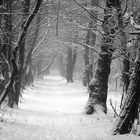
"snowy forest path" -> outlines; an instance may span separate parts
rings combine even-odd
[[[28,88],[23,92],[23,98],[20,104],[20,109],[9,109],[7,115],[6,114],[7,119],[3,126],[2,125],[2,130],[0,134],[0,139],[3,140],[60,140],[92,140],[97,138],[102,139],[107,133],[111,127],[112,123],[103,117],[97,115],[84,115],[82,112],[88,98],[88,94],[86,93],[86,89],[79,83],[67,84],[65,80],[60,77],[56,76],[47,76],[45,79],[36,81],[34,87]]]

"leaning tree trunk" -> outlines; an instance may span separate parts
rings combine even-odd
[[[7,63],[11,62],[10,61],[11,53],[11,46],[12,48],[11,42],[12,34],[11,36],[12,28],[12,17],[9,13],[9,15],[1,14],[7,12],[9,12],[10,13],[12,9],[12,1],[9,0],[5,1],[0,1],[0,8],[1,6],[0,11],[1,15],[0,16],[0,22],[1,30],[0,28],[1,33],[0,44],[0,70],[1,68],[0,73],[0,96],[1,94],[4,89],[4,85],[8,82],[9,78],[9,74],[8,73],[9,69],[6,64],[4,59],[3,58],[7,59],[5,60],[10,62]]]
[[[41,3],[41,0],[38,0],[34,9],[32,13],[29,17],[23,28],[23,30],[21,34],[18,42],[17,45],[13,51],[13,55],[12,60],[13,71],[11,77],[9,81],[5,87],[5,89],[0,97],[0,106],[8,94],[9,89],[12,88],[12,85],[13,87],[16,79],[17,72],[17,68],[18,68],[16,63],[17,57],[17,52],[21,46],[20,44],[22,44],[22,42],[27,33],[28,28],[32,21],[35,16],[35,15],[38,11]],[[19,69],[18,70],[19,72]]]
[[[13,36],[12,32],[13,28],[13,16],[10,14],[7,15],[6,13],[3,17],[4,21],[5,21],[4,24],[4,36],[3,41],[4,39],[3,47],[1,52],[3,55],[3,60],[5,61],[3,69],[4,81],[2,82],[4,86],[5,85],[6,85],[9,80],[10,77],[9,72],[10,70],[11,72],[11,63],[12,47],[12,42]],[[6,12],[11,13],[13,12],[13,6],[12,8],[13,0],[6,0],[8,1],[3,1],[3,6],[5,6]],[[13,86],[9,92],[10,95],[14,94],[13,93]],[[3,88],[1,88],[2,90],[3,92]]]
[[[75,47],[74,49],[70,47],[68,47],[68,54],[67,58],[66,71],[66,75],[67,83],[72,83],[73,81],[73,74],[74,66],[76,62],[77,54],[77,50]]]
[[[24,76],[23,83],[23,88],[27,85],[28,86],[33,83],[34,79],[33,77],[32,66],[32,53],[34,49],[37,42],[37,38],[39,34],[40,23],[41,19],[41,15],[39,12],[36,18],[36,27],[35,32],[33,37],[33,41],[32,42],[31,47],[27,55],[24,68],[23,75]]]
[[[140,89],[140,45],[139,48],[136,60],[135,61],[135,66],[133,71],[132,72],[130,83],[129,88],[128,86],[127,96],[125,100],[124,104],[122,108],[119,116],[113,129],[113,131],[112,129],[114,135],[117,134],[123,134],[130,133],[132,128],[133,123],[137,116],[139,104],[140,104],[140,93],[139,95]]]
[[[25,46],[26,36],[23,40],[19,50],[19,69],[20,67],[19,72],[19,77],[20,75],[19,84],[20,86],[24,86],[22,84],[22,79],[24,78],[23,71],[24,67],[25,53]],[[23,30],[23,28],[28,17],[28,15],[30,8],[30,0],[25,0],[22,2],[23,4],[22,3],[23,7],[23,12],[22,23],[21,27]]]
[[[107,113],[107,108],[106,103],[107,97],[108,83],[108,79],[110,72],[110,67],[111,63],[112,55],[114,51],[114,47],[113,47],[115,39],[115,35],[117,30],[118,25],[117,14],[115,14],[116,9],[116,0],[107,0],[106,2],[106,6],[103,25],[102,26],[104,34],[103,35],[100,50],[99,57],[97,63],[97,67],[94,78],[92,80],[89,85],[89,98],[85,110],[86,108],[85,113],[87,114],[91,114],[95,112],[100,111],[106,113]]]
[[[10,107],[12,108],[16,106],[18,106],[19,98],[21,91],[21,85],[23,70],[24,63],[25,49],[25,43],[26,37],[24,37],[20,45],[19,49],[18,58],[19,56],[18,66],[18,70],[16,74],[15,81],[15,87],[14,98],[12,98],[13,100],[10,99],[9,102],[10,100]],[[23,12],[22,22],[21,27],[23,31],[24,27],[24,26],[27,19],[30,7],[30,0],[24,0],[23,2],[22,0]]]
[[[136,53],[136,57],[134,61],[134,65],[132,71],[132,73],[130,77],[130,83],[127,91],[126,98],[120,112],[120,114],[113,129],[112,130],[113,135],[119,134],[123,134],[130,133],[134,122],[138,115],[138,110],[140,103],[140,93],[139,95],[140,89],[140,46],[138,42],[138,47]],[[135,28],[139,30],[140,29],[140,25],[137,25],[134,21],[133,17],[130,18],[131,24],[134,28]],[[140,33],[134,33],[134,35],[137,35],[137,41],[139,42],[140,37]]]

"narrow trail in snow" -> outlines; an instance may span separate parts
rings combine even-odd
[[[107,133],[110,129],[112,124],[109,120],[97,116],[99,115],[84,115],[82,112],[87,100],[88,96],[84,87],[83,87],[78,83],[71,84],[67,84],[65,80],[60,77],[52,76],[48,76],[43,80],[36,81],[34,87],[26,89],[23,94],[23,98],[20,104],[20,109],[14,110],[9,110],[10,114],[7,116],[7,120],[2,127],[2,131],[0,133],[0,139],[3,140],[92,140],[101,139],[106,136]]]

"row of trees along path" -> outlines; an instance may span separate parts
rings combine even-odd
[[[104,16],[102,21],[102,39],[100,43],[100,49],[98,58],[97,65],[94,77],[92,71],[92,64],[90,67],[88,58],[85,54],[85,67],[88,69],[85,72],[88,80],[86,84],[88,87],[89,96],[86,105],[84,114],[88,114],[101,115],[100,118],[107,117],[107,112],[108,82],[109,76],[111,69],[111,63],[113,59],[113,55],[116,50],[115,43],[116,45],[116,37],[120,38],[122,52],[123,58],[123,74],[124,93],[125,98],[122,98],[123,102],[120,113],[112,131],[112,134],[123,134],[130,133],[133,127],[134,122],[138,114],[140,98],[140,93],[139,95],[140,87],[140,57],[139,36],[139,32],[128,33],[135,35],[135,39],[136,41],[134,45],[136,46],[134,55],[133,66],[130,68],[126,66],[130,65],[124,53],[127,51],[127,42],[126,35],[123,28],[125,28],[123,18],[124,14],[127,10],[127,5],[125,10],[122,9],[123,4],[121,0],[106,0],[103,8],[104,10]],[[0,17],[0,23],[4,30],[4,35],[2,37],[3,43],[0,44],[1,54],[0,52],[1,59],[7,67],[1,72],[6,80],[4,85],[1,87],[3,88],[0,97],[0,107],[8,95],[8,103],[9,107],[13,108],[16,104],[17,107],[19,102],[19,97],[21,93],[21,89],[24,89],[27,83],[25,81],[30,76],[26,75],[30,72],[30,69],[32,61],[31,57],[34,51],[33,49],[36,39],[35,37],[32,46],[29,52],[29,56],[27,53],[27,61],[25,61],[25,42],[29,27],[34,18],[37,14],[39,10],[41,3],[45,1],[41,0],[37,0],[34,5],[33,11],[29,14],[30,5],[31,1],[25,0],[23,3],[21,27],[21,32],[18,37],[17,43],[12,48],[12,35],[7,34],[7,36],[5,33],[9,32],[11,34],[13,29],[12,22],[12,18],[11,13]],[[73,48],[69,46],[67,50],[68,54],[66,64],[66,78],[68,83],[73,82],[73,75],[74,67],[76,63],[77,53],[77,48],[71,49]],[[0,9],[2,14],[7,10],[11,12],[15,1],[5,1],[1,0],[0,3]],[[129,18],[129,23],[136,29],[140,30],[139,21],[139,16],[138,14],[137,23],[135,21],[132,12],[136,8],[132,7]],[[95,43],[95,36],[92,36],[89,30],[86,37],[86,44],[88,45],[91,40]],[[49,69],[52,63],[56,56],[54,56],[48,65],[44,70],[40,70],[42,75]],[[51,93],[57,89],[57,94],[63,94],[63,89],[60,88],[56,89],[52,88]],[[59,9],[58,7],[57,20],[57,37],[58,35],[58,21]],[[38,16],[37,20],[37,24],[41,21],[40,16]],[[85,51],[88,55],[90,50],[85,47]],[[130,0],[129,4],[136,4],[137,0],[134,2]],[[93,16],[93,12],[91,12],[90,18],[93,22]],[[89,22],[89,28],[93,28],[92,22]],[[78,6],[83,7],[75,0],[73,0]],[[94,0],[91,0],[92,6],[94,2],[98,5]],[[50,84],[50,88],[53,81],[49,80]],[[77,42],[78,33],[75,37]],[[37,29],[35,35],[39,34]],[[72,137],[76,137],[77,135],[72,135]],[[44,91],[50,90],[48,88]],[[42,97],[39,99],[43,101]],[[35,95],[32,99],[36,98]],[[67,85],[67,89],[68,87],[71,85]],[[35,112],[32,109],[31,112]],[[97,118],[92,120],[98,120]],[[60,0],[59,1],[59,7],[60,5]],[[3,27],[3,22],[5,23]],[[44,88],[42,86],[41,90]],[[94,21],[97,23],[97,20]],[[39,26],[36,27],[39,29]],[[83,121],[83,118],[80,120]],[[98,123],[99,125],[102,123]]]

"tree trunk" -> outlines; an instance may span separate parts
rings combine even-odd
[[[89,85],[90,80],[89,69],[88,71],[89,63],[89,47],[85,46],[84,58],[85,62],[85,69],[83,75],[83,85],[86,86],[87,86],[88,83]],[[90,31],[88,31],[86,37],[86,44],[89,45],[90,39]],[[90,22],[89,25],[90,27]]]
[[[16,63],[17,57],[17,52],[21,46],[20,44],[22,44],[22,42],[25,37],[27,33],[28,28],[32,21],[35,16],[35,15],[38,11],[41,3],[41,0],[38,0],[34,9],[32,13],[29,17],[23,28],[23,30],[21,34],[18,42],[17,45],[13,51],[12,61],[13,71],[10,79],[8,83],[5,88],[5,89],[0,97],[0,106],[1,104],[4,100],[8,94],[9,89],[13,86],[14,86],[15,81],[16,79],[17,71],[19,71]]]
[[[15,81],[17,70],[18,72],[18,69],[14,59],[12,57],[11,63],[12,61],[13,71],[13,72],[10,78],[10,79],[5,86],[3,91],[0,97],[0,107],[1,105],[5,99],[8,94],[12,91],[12,93],[16,91],[14,90],[13,86]],[[15,93],[12,97],[11,95],[12,98],[10,99],[15,98],[14,95],[15,97]],[[10,103],[9,101],[9,105],[10,107]]]
[[[113,47],[115,39],[115,34],[117,30],[118,25],[118,21],[116,21],[117,17],[117,14],[114,13],[114,11],[118,2],[119,1],[113,0],[107,0],[106,2],[106,6],[104,20],[102,27],[104,32],[102,39],[100,51],[99,56],[97,63],[97,67],[94,78],[91,81],[89,85],[89,98],[85,110],[86,108],[85,113],[87,114],[91,114],[95,112],[101,111],[102,112],[107,113],[107,108],[106,103],[107,97],[108,83],[108,79],[110,72],[110,67],[111,63],[112,55],[114,51],[114,47]]]
[[[117,10],[118,14],[119,12],[118,16],[119,32],[119,36],[121,44],[121,49],[123,56],[123,65],[122,76],[123,88],[123,92],[121,102],[120,108],[121,107],[125,99],[127,93],[128,85],[129,87],[130,78],[129,80],[130,76],[130,69],[129,54],[126,52],[128,52],[127,47],[127,36],[124,30],[125,26],[123,25],[125,24],[122,17],[123,17],[123,14],[121,6],[121,2],[120,2],[117,7],[118,7]]]
[[[136,60],[135,61],[135,66],[132,72],[130,83],[127,91],[127,96],[125,100],[124,105],[123,105],[119,116],[113,129],[112,130],[114,135],[117,134],[123,134],[130,133],[135,119],[136,119],[138,113],[138,109],[140,102],[140,93],[139,95],[140,87],[140,45],[139,48]]]
[[[4,15],[2,16],[3,20],[4,24],[3,22],[4,25],[1,25],[1,29],[3,34],[2,41],[2,46],[1,51],[4,55],[5,57],[9,62],[10,64],[11,58],[12,42],[12,34],[11,36],[12,28],[12,15],[8,14],[10,15]],[[3,1],[2,3],[3,7],[5,7],[4,11],[11,13],[12,11],[12,6],[13,0],[6,0],[8,1]],[[4,66],[3,64],[3,74],[5,79],[4,83],[5,81],[5,85],[6,83],[9,79],[8,70],[6,63]]]
[[[92,71],[93,65],[93,60],[90,59],[93,59],[93,53],[91,49],[87,46],[85,46],[85,52],[84,56],[85,64],[85,68],[83,76],[83,85],[86,86],[88,85],[88,87],[91,80],[93,77],[93,69]],[[95,32],[94,34],[90,28],[92,28],[96,27],[93,23],[94,20],[96,24],[97,20],[93,17],[97,15],[96,14],[93,10],[89,11],[91,12],[90,17],[93,21],[89,21],[89,25],[88,26],[89,30],[87,32],[86,38],[86,42],[84,42],[88,45],[93,46],[95,45],[95,39],[96,37]],[[95,0],[94,1],[92,0],[91,1],[91,6],[97,6],[95,3]],[[99,2],[96,0],[97,5]]]
[[[65,60],[64,56],[62,55],[58,56],[59,58],[58,57],[59,64],[58,68],[59,67],[60,76],[61,75],[62,77],[66,77],[65,64],[64,60]]]
[[[67,62],[66,68],[67,76],[66,74],[67,82],[68,83],[72,83],[73,81],[73,72],[72,59],[72,48],[68,47],[68,51]]]
[[[1,52],[3,55],[3,61],[5,61],[4,65],[3,66],[3,74],[4,76],[3,87],[1,87],[2,91],[4,90],[5,86],[9,80],[10,77],[9,72],[10,70],[11,72],[11,63],[12,47],[12,40],[13,36],[12,32],[13,28],[13,16],[10,14],[6,15],[3,16],[4,24],[4,30],[3,28],[4,34],[4,42],[2,47],[3,47]],[[13,0],[6,0],[8,1],[3,1],[3,6],[5,6],[6,12],[11,13],[13,12],[12,3],[13,5]],[[9,91],[9,96],[13,94],[13,87],[11,87],[11,89]]]
[[[26,58],[24,70],[24,74],[23,74],[25,78],[24,80],[23,78],[23,86],[24,88],[27,84],[29,86],[34,81],[32,69],[32,53],[34,49],[37,42],[37,38],[39,34],[40,23],[41,19],[41,15],[39,12],[36,19],[36,27],[35,32],[33,38],[32,44],[30,49],[28,53]]]
[[[11,108],[18,106],[19,98],[19,97],[21,93],[21,85],[22,87],[21,83],[23,82],[21,82],[23,78],[23,74],[22,76],[23,72],[24,61],[25,51],[25,42],[26,38],[25,36],[21,42],[19,49],[18,57],[19,59],[18,64],[18,68],[15,79],[15,87],[14,98],[11,98],[14,100],[10,100],[10,107],[13,107]],[[30,7],[30,0],[24,0],[23,2],[22,0],[23,12],[22,22],[21,26],[22,30],[23,30],[25,23],[27,19]]]
[[[0,77],[3,76],[3,62],[2,64],[3,60],[2,53],[3,45],[1,44],[3,44],[2,40],[3,42],[3,37],[1,34],[0,43]],[[1,96],[3,89],[4,91],[4,84],[5,84],[1,78],[0,79],[0,94]],[[4,16],[1,14],[0,17],[0,24],[1,28],[0,30],[3,34],[2,24]],[[1,0],[0,3],[0,7],[3,7],[0,9],[0,13],[3,13],[4,12],[3,1]]]
[[[130,133],[135,119],[140,119],[138,118],[137,118],[139,111],[138,113],[138,109],[140,104],[140,93],[139,95],[140,89],[140,44],[139,46],[140,35],[138,34],[134,34],[137,35],[137,40],[135,46],[136,44],[137,51],[135,48],[135,54],[131,54],[135,56],[132,57],[135,57],[134,61],[133,68],[130,69],[132,69],[132,73],[130,77],[129,82],[130,83],[128,87],[126,92],[126,96],[120,112],[120,114],[113,129],[112,130],[112,134],[114,135],[119,134],[123,134]],[[132,25],[136,25],[138,24],[134,24]],[[140,23],[139,20],[138,23]],[[128,62],[127,64],[129,64]]]
[[[29,57],[27,65],[25,65],[24,70],[24,84],[23,88],[25,88],[25,86],[31,86],[29,85],[33,84],[34,79],[33,75],[32,66],[32,59],[30,54],[30,57]]]
[[[122,107],[125,99],[126,97],[127,92],[130,81],[130,63],[128,59],[130,58],[126,58],[124,57],[129,57],[124,54],[123,63],[122,79],[123,85],[123,91],[121,99],[121,103],[120,107]],[[126,49],[124,50],[125,49],[122,49],[126,52],[128,50]]]
[[[68,47],[68,53],[67,60],[66,69],[66,73],[67,83],[72,83],[73,81],[73,74],[74,66],[76,62],[77,52],[76,53],[77,49],[76,48],[72,49],[74,48]]]

